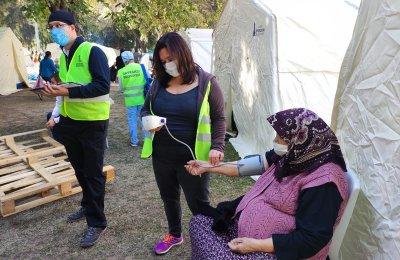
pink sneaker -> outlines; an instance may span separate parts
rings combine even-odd
[[[160,255],[167,253],[172,247],[183,243],[183,238],[182,234],[180,237],[174,237],[174,236],[170,234],[166,234],[168,235],[165,235],[164,239],[157,244],[154,249],[155,254]]]

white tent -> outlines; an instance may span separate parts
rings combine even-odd
[[[18,91],[17,87],[23,86],[25,84],[29,86],[28,76],[26,67],[23,47],[21,43],[18,39],[14,34],[10,28],[0,27],[0,62],[0,95],[7,95]]]
[[[108,60],[108,64],[110,68],[116,61],[116,59],[117,55],[115,49],[102,45],[94,43],[93,44],[101,49],[106,55]]]
[[[211,72],[212,54],[212,46],[213,42],[212,37],[213,29],[201,29],[191,28],[180,32],[180,34],[187,42],[192,52],[193,57],[195,62],[203,68],[206,72]]]
[[[300,0],[228,0],[213,35],[213,71],[223,89],[225,97],[228,129],[231,125],[230,119],[233,112],[239,136],[231,141],[240,156],[263,152],[272,145],[274,132],[266,121],[267,116],[280,110],[295,107],[305,107],[317,112],[329,125],[341,62],[351,37],[357,13],[357,4],[352,4],[350,0]]]
[[[358,174],[361,182],[361,192],[359,197],[341,249],[343,259],[400,259],[400,107],[400,2],[396,0],[362,0],[353,36],[345,57],[341,71],[332,119],[332,127],[336,132],[349,168]]]

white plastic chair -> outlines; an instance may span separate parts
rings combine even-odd
[[[342,217],[339,223],[335,228],[332,240],[329,251],[329,258],[332,260],[341,260],[342,256],[339,254],[342,243],[349,223],[360,191],[360,182],[356,174],[349,169],[345,174],[346,178],[348,182],[349,192],[349,199]]]

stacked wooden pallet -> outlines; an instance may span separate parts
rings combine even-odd
[[[73,169],[69,161],[64,147],[59,143],[50,137],[46,129],[39,130],[0,137],[0,214],[4,217],[65,197],[81,192],[81,188],[78,183]],[[107,183],[115,178],[115,172],[113,166],[104,166],[103,171],[107,178]]]

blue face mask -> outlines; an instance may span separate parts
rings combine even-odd
[[[56,43],[63,47],[67,45],[70,40],[68,36],[66,35],[64,30],[60,28],[53,28],[51,31],[51,36],[55,43]]]

